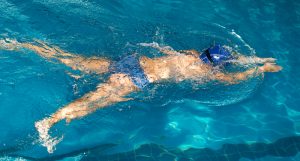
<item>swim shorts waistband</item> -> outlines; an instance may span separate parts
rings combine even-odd
[[[149,83],[149,81],[146,76],[143,69],[141,68],[138,56],[136,55],[130,55],[128,56],[127,56],[118,61],[114,62],[110,65],[110,69],[109,69],[112,74],[117,73],[122,73],[126,74],[130,77],[132,81],[137,87],[141,89],[148,85]]]

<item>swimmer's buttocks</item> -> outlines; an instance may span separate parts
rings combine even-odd
[[[134,54],[135,55],[131,55],[127,56],[116,62],[114,62],[110,65],[109,70],[112,73],[123,73],[128,75],[136,86],[141,89],[148,85],[149,83],[149,81],[142,68],[141,68],[138,56]]]

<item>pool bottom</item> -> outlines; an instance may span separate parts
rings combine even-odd
[[[173,160],[182,161],[187,161],[191,160],[196,161],[228,161],[251,160],[286,160],[284,161],[292,160],[299,155],[296,154],[300,151],[300,136],[292,136],[288,137],[282,138],[272,143],[262,143],[240,144],[224,144],[221,148],[216,150],[208,148],[192,148],[185,150],[181,150],[177,148],[167,148],[163,146],[156,144],[144,144],[137,148],[131,151],[109,155],[104,155],[105,151],[115,146],[112,144],[100,145],[92,148],[84,149],[61,155],[54,156],[43,158],[35,158],[20,156],[13,155],[8,156],[4,156],[0,159],[7,157],[17,157],[22,159],[33,160],[65,160],[68,158],[72,160],[76,160],[87,161],[91,160],[112,161],[131,161],[135,160],[140,161],[175,161]],[[0,154],[7,154],[7,151],[1,150]]]

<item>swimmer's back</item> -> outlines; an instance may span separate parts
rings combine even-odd
[[[169,79],[182,78],[187,78],[191,77],[195,75],[199,75],[199,73],[203,73],[207,71],[209,67],[209,66],[205,64],[197,57],[193,55],[187,55],[182,54],[178,55],[171,55],[155,58],[141,57],[140,61],[141,67],[142,67],[150,82],[152,82]]]

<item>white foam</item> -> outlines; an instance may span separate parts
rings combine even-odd
[[[250,50],[251,54],[255,54],[256,53],[254,49],[244,40],[241,36],[234,31],[234,29],[232,29],[229,31],[228,31],[229,29],[228,29],[224,26],[216,23],[212,23],[215,25],[219,27],[227,30],[228,32],[228,33],[232,35],[241,41],[244,45],[245,46]]]
[[[21,157],[15,157],[3,156],[5,157],[1,157],[0,160],[1,161],[13,161],[11,160],[18,161],[29,161]]]
[[[138,43],[137,45],[143,46],[146,47],[152,47],[156,49],[162,50],[166,50],[171,51],[176,54],[181,54],[175,50],[170,46],[160,46],[157,42],[153,42],[151,43]]]
[[[226,29],[226,27],[216,23],[212,23],[215,25],[220,27],[224,29]]]
[[[0,49],[9,50],[14,50],[19,49],[21,45],[20,44],[17,40],[13,39],[5,38],[4,39],[0,39]]]
[[[55,147],[58,143],[62,141],[63,137],[63,136],[59,138],[57,137],[52,138],[49,134],[49,132],[50,126],[51,128],[49,121],[51,120],[48,118],[46,118],[42,120],[35,123],[35,126],[39,134],[39,141],[42,145],[43,146],[47,148],[48,153],[53,153],[55,151]]]
[[[153,47],[158,48],[159,46],[157,42],[154,42],[150,43],[138,43],[138,45],[146,47]]]
[[[229,33],[237,38],[250,50],[251,54],[255,54],[256,53],[254,49],[247,43],[245,42],[243,38],[232,29]]]

